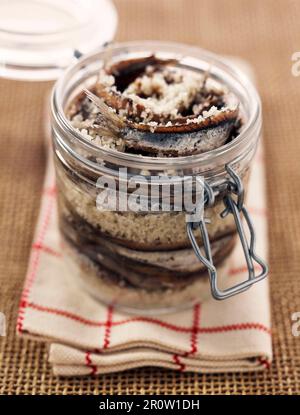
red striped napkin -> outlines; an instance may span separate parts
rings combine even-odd
[[[26,336],[49,343],[49,358],[55,374],[68,376],[106,373],[144,366],[158,366],[183,371],[207,372],[250,371],[260,370],[268,367],[272,358],[269,304],[268,280],[258,283],[249,290],[233,298],[220,302],[211,299],[201,304],[195,305],[193,309],[156,317],[150,317],[145,315],[133,316],[122,314],[113,308],[100,304],[83,291],[76,283],[77,277],[71,275],[62,258],[57,223],[55,178],[52,163],[49,163],[43,192],[41,209],[31,254],[17,322],[17,332],[22,336]],[[267,236],[263,156],[260,148],[251,173],[248,195],[248,204],[257,232],[257,251],[263,258],[267,257]],[[235,282],[247,276],[239,245],[237,246],[228,261],[226,269],[228,281]]]

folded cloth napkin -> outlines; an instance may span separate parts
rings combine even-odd
[[[71,274],[62,258],[57,222],[55,178],[52,160],[48,164],[42,199],[42,203],[17,320],[17,332],[22,336],[28,336],[37,340],[50,342],[49,360],[52,364],[55,374],[68,376],[106,373],[144,366],[157,366],[183,371],[210,372],[255,371],[268,367],[272,358],[268,286],[268,279],[255,285],[246,292],[221,302],[211,299],[190,309],[171,314],[156,316],[139,315],[135,316],[123,314],[113,308],[101,304],[87,294],[77,282],[78,278]],[[257,251],[263,258],[267,257],[267,237],[263,159],[261,147],[255,159],[250,178],[247,203],[257,232]],[[246,277],[246,270],[240,246],[237,245],[228,261],[226,269],[228,281],[233,283]]]
[[[68,269],[62,257],[57,222],[55,177],[52,161],[48,162],[40,213],[31,252],[27,274],[20,304],[17,322],[17,331],[20,336],[49,342],[49,360],[53,366],[54,374],[68,376],[108,373],[145,366],[157,366],[181,371],[208,372],[226,372],[255,371],[268,368],[272,359],[268,279],[260,282],[241,294],[221,302],[216,301],[212,298],[201,304],[197,304],[191,309],[170,314],[156,316],[123,314],[113,308],[101,304],[87,294],[77,282],[79,278]],[[267,258],[267,228],[263,153],[261,145],[255,158],[249,183],[247,204],[257,232],[256,250],[262,258]],[[246,279],[247,273],[240,246],[237,245],[221,272],[225,273],[229,284]],[[251,69],[245,62],[231,58],[231,62],[241,67],[251,75]]]

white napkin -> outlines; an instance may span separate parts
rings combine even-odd
[[[193,309],[156,317],[142,316],[134,316],[123,314],[94,300],[77,285],[77,277],[72,275],[62,259],[57,221],[55,178],[51,161],[47,169],[40,214],[31,253],[24,289],[21,300],[17,324],[18,334],[49,342],[49,358],[55,374],[68,376],[106,373],[144,366],[158,366],[182,371],[209,372],[224,372],[261,370],[268,367],[272,358],[269,304],[268,279],[260,282],[244,293],[221,302],[210,299],[202,304],[197,304]],[[248,192],[248,205],[257,233],[257,251],[263,258],[267,258],[267,232],[263,157],[261,147],[257,154],[252,170]],[[246,277],[246,270],[240,247],[238,244],[228,260],[227,277],[233,283]]]

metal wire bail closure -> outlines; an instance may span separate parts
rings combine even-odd
[[[248,270],[248,278],[244,281],[222,291],[218,286],[218,277],[216,268],[213,263],[211,248],[205,221],[203,218],[198,222],[187,222],[187,232],[192,246],[198,259],[206,266],[209,274],[212,296],[218,300],[223,300],[246,290],[255,283],[260,281],[266,277],[268,273],[268,265],[255,253],[255,231],[248,212],[244,204],[244,190],[242,181],[229,164],[224,167],[231,178],[227,182],[227,191],[223,200],[225,208],[221,215],[222,219],[229,214],[233,215],[239,237],[243,250]],[[212,188],[205,181],[204,192],[204,201],[205,207],[212,206],[214,202],[214,193]],[[198,227],[202,236],[204,253],[203,254],[195,238],[194,232]],[[247,240],[240,214],[242,213],[250,234],[250,241]],[[254,263],[257,263],[261,268],[261,272],[256,276]],[[233,199],[232,194],[236,195],[236,200]]]

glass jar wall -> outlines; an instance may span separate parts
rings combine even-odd
[[[52,98],[52,125],[58,193],[59,220],[65,255],[70,267],[75,267],[85,289],[102,302],[119,306],[129,311],[166,311],[186,307],[203,300],[211,293],[206,266],[197,259],[186,231],[186,212],[173,210],[149,212],[123,211],[102,209],[99,196],[103,190],[99,186],[99,178],[115,181],[118,195],[125,192],[125,198],[129,198],[131,193],[128,184],[132,176],[138,175],[147,181],[151,177],[175,177],[182,181],[187,177],[201,176],[214,189],[215,199],[213,206],[205,208],[204,216],[211,222],[207,225],[214,263],[225,267],[227,258],[235,244],[236,227],[232,214],[223,219],[220,214],[224,209],[223,197],[226,193],[226,182],[228,175],[225,166],[230,165],[239,176],[246,188],[252,159],[255,152],[261,129],[261,112],[259,99],[253,86],[244,75],[216,56],[200,49],[181,45],[156,42],[141,42],[116,45],[104,51],[86,56],[65,72],[55,86]],[[225,145],[202,154],[180,157],[151,157],[125,153],[107,148],[100,148],[86,138],[69,122],[66,112],[70,103],[83,88],[90,88],[96,81],[100,70],[107,61],[117,62],[125,59],[146,57],[153,54],[161,59],[177,59],[185,66],[201,72],[210,71],[210,76],[223,84],[238,97],[243,118],[243,125],[238,136]],[[199,246],[203,242],[199,236]]]

